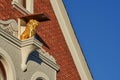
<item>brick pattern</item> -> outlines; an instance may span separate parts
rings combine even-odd
[[[5,20],[12,19],[16,19],[17,17],[24,16],[14,8],[12,7],[11,2],[13,0],[0,0],[0,19]]]
[[[49,47],[50,48],[48,48],[44,46],[42,47],[47,51],[55,58],[57,62],[60,66],[60,70],[57,74],[57,80],[81,80],[79,76],[76,68],[71,55],[66,43],[64,39],[63,35],[61,31],[58,23],[52,8],[49,0],[34,0],[34,5],[35,3],[34,10],[35,8],[35,13],[40,13],[44,12],[48,14],[50,19],[50,21],[40,22],[40,26],[38,27],[37,32],[39,35],[45,42]],[[17,19],[17,17],[19,17],[23,16],[20,12],[16,10],[12,7],[11,2],[13,0],[0,0],[0,10],[3,12],[0,12],[0,19],[6,20],[7,19],[14,18],[12,19]]]

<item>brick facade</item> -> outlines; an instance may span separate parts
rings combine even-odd
[[[50,48],[48,48],[44,46],[42,47],[51,54],[56,60],[56,61],[60,66],[60,70],[57,74],[57,80],[80,80],[80,77],[79,76],[76,68],[71,55],[69,50],[65,41],[62,33],[56,18],[51,6],[50,1],[48,0],[34,0],[34,12],[36,13],[40,13],[44,12],[48,14],[50,19],[50,21],[42,22],[41,21],[39,28],[38,26],[37,32],[39,35],[46,43],[49,47]],[[0,0],[0,19],[4,20],[11,19],[16,19],[16,21],[18,17],[24,16],[23,14],[18,11],[14,8],[12,7],[11,2],[13,0]]]

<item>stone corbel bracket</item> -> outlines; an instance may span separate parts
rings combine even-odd
[[[24,40],[25,41],[21,41],[21,45],[20,49],[21,49],[22,60],[21,67],[22,71],[26,71],[27,67],[26,63],[28,58],[28,57],[32,52],[33,51],[37,49],[41,48],[42,44],[38,43],[39,42],[35,39],[34,38],[33,36],[32,38]]]

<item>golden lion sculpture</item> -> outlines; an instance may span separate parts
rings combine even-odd
[[[35,35],[36,33],[36,28],[39,24],[40,23],[36,20],[32,19],[31,20],[30,19],[28,23],[27,23],[25,31],[20,35],[20,40],[28,39],[29,38]]]

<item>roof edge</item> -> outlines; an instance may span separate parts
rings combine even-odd
[[[87,62],[86,62],[81,49],[76,37],[73,29],[71,24],[67,13],[62,0],[50,0],[51,4],[57,19],[63,34],[68,47],[70,51],[74,62],[80,76],[82,80],[93,80],[92,76],[88,67]]]

